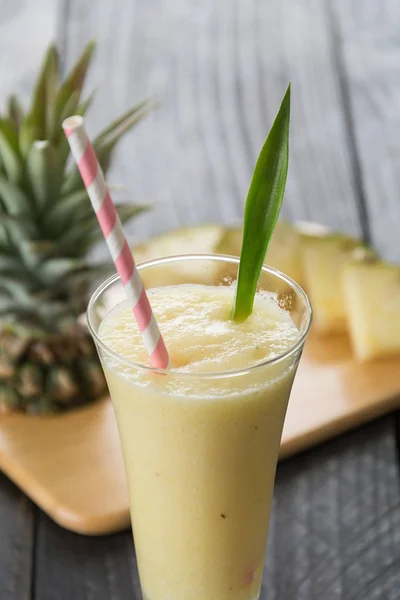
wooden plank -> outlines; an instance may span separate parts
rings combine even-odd
[[[336,50],[346,71],[346,88],[352,119],[354,123],[355,141],[360,160],[360,164],[373,242],[379,252],[388,259],[400,261],[400,246],[398,238],[398,224],[400,220],[400,115],[399,111],[400,99],[400,46],[398,42],[398,35],[400,19],[400,3],[392,0],[382,0],[378,3],[364,0],[339,0],[330,3],[337,31],[336,42]]]
[[[246,130],[255,132],[262,122],[260,118],[256,118],[254,91],[257,69],[261,100],[259,112],[267,117],[262,126],[260,138],[264,136],[275,113],[284,86],[288,80],[292,81],[292,107],[291,162],[287,193],[283,213],[295,219],[311,219],[344,231],[360,232],[360,225],[356,193],[339,97],[338,81],[329,40],[329,22],[326,17],[324,3],[314,0],[303,2],[292,0],[256,3],[243,0],[237,2],[238,10],[236,19],[238,35],[235,45],[239,64],[239,88],[243,97],[242,106],[237,115],[246,121]],[[254,84],[248,74],[254,70]],[[230,3],[226,0],[226,9]]]
[[[394,417],[388,417],[296,458],[282,463],[278,468],[274,505],[265,575],[265,595],[268,599],[295,598],[299,600],[338,600],[370,600],[378,598],[397,599],[400,589],[400,513],[399,470],[394,437]]]
[[[132,198],[156,200],[153,212],[131,227],[130,232],[134,240],[174,227],[209,221],[230,222],[241,219],[245,197],[255,159],[269,128],[289,79],[293,81],[293,107],[291,165],[284,215],[290,218],[313,219],[345,231],[361,233],[361,226],[345,126],[340,104],[340,91],[330,39],[329,21],[320,0],[260,2],[253,0],[206,0],[200,4],[161,0],[142,1],[121,0],[117,11],[108,3],[99,2],[89,7],[83,0],[71,0],[67,30],[67,64],[71,62],[88,38],[95,36],[100,40],[91,82],[104,84],[89,122],[91,132],[146,93],[159,99],[162,105],[142,126],[123,143],[111,179],[127,186]]]
[[[129,505],[122,456],[115,418],[110,399],[108,398],[65,415],[50,415],[45,418],[22,414],[8,415],[0,421],[0,468],[43,510],[56,522],[65,527],[81,534],[96,535],[119,531],[129,524]]]
[[[0,529],[1,533],[0,552],[0,598],[6,600],[30,600],[30,594],[32,575],[34,516],[34,508],[28,499],[21,494],[13,484],[6,479],[4,475],[0,474]]]
[[[11,2],[0,2],[0,62],[1,66],[0,85],[0,97],[2,105],[9,93],[18,93],[24,101],[30,96],[32,87],[45,49],[49,42],[55,38],[61,8],[62,0],[36,0],[32,3],[28,0],[15,0]]]
[[[395,599],[400,586],[400,510],[399,477],[394,437],[394,417],[389,417],[296,458],[286,461],[279,466],[263,588],[261,599],[277,600],[288,598],[299,600],[372,600],[376,598]],[[124,533],[105,538],[86,538],[62,530],[42,514],[38,526],[35,600],[69,600],[74,597],[83,600],[116,600],[120,598],[141,598],[130,533]]]
[[[41,513],[39,519],[37,538],[36,569],[34,596],[35,600],[98,600],[141,599],[139,583],[135,559],[131,532],[100,538],[90,538],[74,534],[60,528]]]

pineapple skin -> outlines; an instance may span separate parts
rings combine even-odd
[[[10,96],[0,117],[0,412],[21,411],[40,414],[67,410],[91,402],[107,390],[95,347],[85,326],[78,321],[86,309],[93,284],[112,271],[110,262],[102,264],[90,262],[87,257],[93,246],[103,239],[78,170],[68,163],[69,147],[61,126],[63,120],[73,114],[84,115],[92,103],[93,94],[82,99],[83,87],[95,45],[91,41],[63,81],[60,77],[59,58],[56,47],[52,44],[47,50],[33,92],[29,107],[26,111],[15,96]],[[143,102],[131,108],[100,132],[92,141],[104,174],[109,170],[117,143],[148,112],[150,104]],[[121,202],[117,209],[122,222],[128,221],[148,207]]]
[[[86,328],[79,324],[75,324],[69,330],[41,337],[24,337],[19,331],[3,330],[0,334],[0,414],[17,411],[32,414],[58,413],[85,405],[97,399],[106,393],[107,386],[102,369],[99,363],[95,346]]]

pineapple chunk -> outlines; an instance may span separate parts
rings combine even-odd
[[[361,258],[371,253],[359,240],[346,236],[332,233],[327,235],[302,235],[302,258],[305,282],[305,286],[310,298],[314,314],[314,329],[321,333],[344,332],[347,328],[347,317],[342,282],[342,271],[345,264],[353,258]]]
[[[366,262],[352,262],[346,265],[343,272],[343,284],[350,334],[354,351],[359,360],[367,360],[394,354],[400,354],[400,267],[387,264],[380,261]]]
[[[134,249],[135,258],[137,263],[161,257],[191,253],[194,254],[207,254],[214,253],[216,248],[220,241],[224,232],[223,227],[216,225],[205,225],[202,226],[178,229],[153,238],[138,245]]]
[[[216,224],[196,227],[179,229],[159,236],[149,240],[137,246],[133,251],[136,263],[142,262],[157,258],[185,254],[214,254],[223,234],[224,229]],[[192,283],[213,284],[218,277],[220,266],[216,261],[214,269],[209,262],[205,263],[198,261],[183,265],[182,262],[176,265],[172,263],[149,269],[142,273],[145,287],[151,287],[171,284]]]
[[[222,237],[216,249],[218,253],[232,256],[239,257],[240,255],[242,243],[242,233],[243,231],[241,227],[231,227],[225,229]]]
[[[301,285],[303,280],[300,249],[301,237],[296,227],[280,221],[277,225],[272,236],[266,257],[265,263],[275,268],[289,276]],[[233,228],[226,231],[217,249],[218,253],[240,256],[242,241],[242,228]]]

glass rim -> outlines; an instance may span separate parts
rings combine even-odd
[[[263,265],[262,272],[268,273],[287,283],[303,300],[307,313],[308,321],[304,330],[297,341],[284,352],[275,357],[248,367],[218,372],[196,373],[176,371],[169,369],[164,369],[142,364],[126,358],[114,351],[105,344],[98,335],[92,320],[96,303],[105,291],[121,279],[117,272],[108,278],[99,285],[91,296],[86,313],[86,319],[89,330],[97,346],[113,358],[126,365],[145,372],[181,377],[185,379],[195,378],[200,379],[217,379],[245,375],[257,369],[276,364],[296,353],[304,344],[311,328],[313,313],[309,299],[306,293],[298,283],[282,272],[272,267]],[[177,262],[184,260],[203,260],[222,261],[227,263],[239,265],[240,259],[236,257],[222,254],[185,254],[183,255],[175,255],[153,259],[136,264],[138,271],[151,267],[158,266],[166,263]]]

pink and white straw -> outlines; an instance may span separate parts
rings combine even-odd
[[[153,366],[157,368],[167,368],[169,364],[169,356],[133,258],[120,221],[109,193],[103,174],[92,145],[85,130],[83,118],[79,116],[73,116],[66,119],[62,125],[70,146],[73,157],[79,170],[110,252],[124,288],[143,338],[145,347],[150,357]]]

